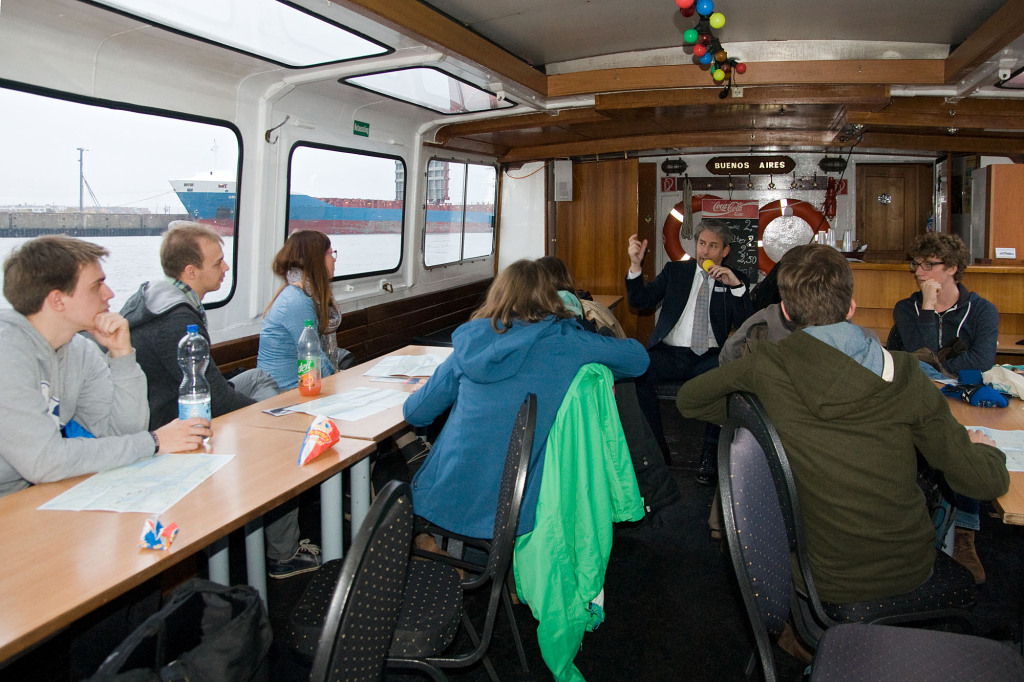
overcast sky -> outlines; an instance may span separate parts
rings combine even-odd
[[[79,146],[88,150],[84,154],[84,176],[102,206],[142,206],[158,213],[184,211],[169,183],[172,179],[190,178],[216,171],[233,171],[237,166],[238,141],[230,129],[212,125],[85,105],[0,88],[0,123],[4,132],[0,139],[0,205],[52,205],[77,208],[79,201]],[[297,180],[295,191],[321,196],[394,199],[394,166],[391,161],[361,156],[372,163],[362,164],[358,172],[347,172],[337,162],[311,173],[305,189]],[[471,189],[470,200],[481,194],[493,196],[493,187]],[[87,207],[95,205],[86,190],[83,201]]]

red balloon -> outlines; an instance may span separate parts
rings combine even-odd
[[[701,33],[699,37],[699,42],[706,46],[711,44],[713,40],[713,36],[708,33]]]
[[[693,46],[693,55],[696,57],[701,57],[707,52],[707,48],[703,45],[698,43]]]
[[[744,74],[746,70],[746,65],[743,63],[738,63],[735,68],[737,74]]]
[[[693,6],[695,0],[675,0],[677,6],[681,9],[685,9]]]
[[[732,69],[731,65],[727,62],[722,65],[722,70],[728,75]]]
[[[691,6],[689,7],[680,9],[681,15],[688,18],[693,16],[696,12],[695,7]]]

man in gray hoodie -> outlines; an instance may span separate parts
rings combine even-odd
[[[49,482],[128,464],[155,454],[196,449],[211,432],[205,419],[176,420],[147,433],[146,379],[136,362],[126,319],[108,309],[112,294],[99,261],[109,253],[95,244],[60,236],[46,236],[27,241],[5,260],[3,294],[14,309],[0,311],[0,373],[4,378],[0,397],[0,497],[37,483]],[[87,330],[108,352],[104,355],[95,343],[78,334]]]

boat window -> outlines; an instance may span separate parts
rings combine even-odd
[[[494,93],[484,90],[433,67],[412,67],[344,78],[339,81],[447,115],[512,108],[516,104],[504,98],[504,93]]]
[[[231,298],[235,281],[234,273],[238,168],[241,150],[239,133],[230,125],[168,116],[158,112],[120,108],[117,102],[67,99],[0,87],[0,119],[9,133],[0,140],[0,261],[18,245],[41,234],[67,234],[104,246],[111,254],[102,264],[115,296],[109,308],[118,311],[143,282],[162,278],[159,253],[161,236],[171,221],[192,219],[212,226],[224,239],[224,257],[232,269],[219,290],[204,297],[204,307],[214,308]],[[0,305],[10,307],[1,296]]]
[[[424,265],[428,267],[451,264],[459,261],[490,256],[494,249],[494,227],[497,169],[488,165],[433,159],[428,163],[426,209],[426,226],[424,232]]]
[[[275,0],[178,0],[171,2],[140,2],[136,0],[85,0],[164,28],[261,58],[286,67],[301,68],[391,53],[393,49],[290,2]]]
[[[298,143],[292,150],[290,162],[286,236],[295,231],[311,229],[320,231],[328,235],[337,254],[335,280],[396,271],[401,263],[403,239],[405,180],[405,166],[402,158]]]

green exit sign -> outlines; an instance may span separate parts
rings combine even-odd
[[[369,135],[370,125],[369,123],[356,120],[354,120],[353,125],[353,134],[357,136],[368,137]]]

